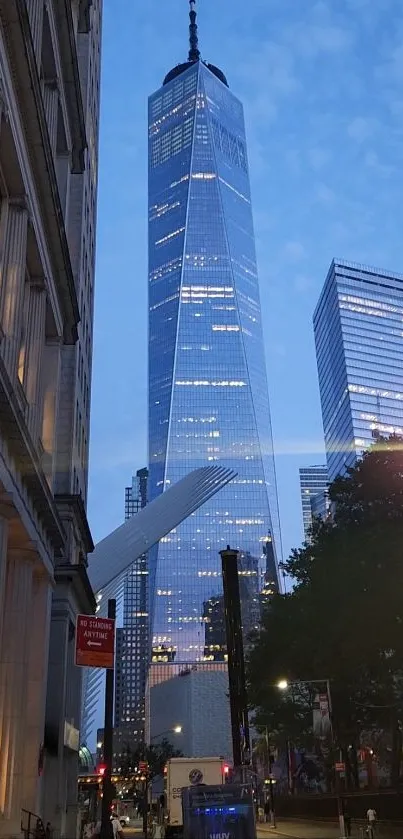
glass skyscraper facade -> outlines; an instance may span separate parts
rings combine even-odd
[[[314,315],[314,328],[329,481],[354,464],[356,458],[380,436],[403,432],[403,275],[340,261],[333,260]]]
[[[144,740],[146,679],[149,659],[148,586],[147,554],[143,554],[130,568],[124,580],[123,611],[123,627],[117,630],[115,696],[115,728],[121,731],[131,746]],[[125,489],[125,521],[144,508],[147,502],[148,469],[144,468],[136,472],[131,485]]]
[[[325,515],[328,480],[328,471],[326,465],[317,465],[313,466],[300,468],[299,472],[302,510],[303,522],[303,526],[305,539],[309,539],[309,532],[312,525],[312,520],[314,515]],[[316,505],[312,503],[316,500]]]
[[[173,69],[162,86],[149,100],[149,496],[150,500],[194,468],[217,462],[237,470],[237,478],[160,543],[149,555],[151,625],[154,663],[174,664],[213,661],[218,652],[208,653],[206,604],[222,593],[220,549],[230,544],[257,563],[262,584],[266,573],[265,543],[273,537],[271,577],[277,587],[276,559],[281,559],[280,532],[273,452],[243,110],[241,103],[230,91],[222,71],[202,62],[193,42],[188,62]]]

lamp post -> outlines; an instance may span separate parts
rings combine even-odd
[[[150,744],[155,740],[156,740],[162,737],[167,734],[171,734],[173,733],[177,735],[181,734],[182,732],[182,726],[178,724],[179,725],[177,725],[170,729],[165,730],[156,735],[153,735],[150,739]]]
[[[265,733],[268,763],[269,785],[269,793],[270,815],[270,821],[271,825],[275,830],[276,826],[276,821],[274,801],[274,795],[272,773],[272,765],[270,748],[269,741],[269,737],[268,728],[265,724]]]
[[[330,680],[327,678],[325,679],[300,680],[289,683],[286,679],[282,679],[277,683],[277,687],[282,691],[286,691],[288,687],[296,684],[315,685],[326,685],[327,702],[330,726],[330,731],[332,751],[332,758],[334,762],[336,745],[334,731],[332,701]],[[346,839],[343,804],[340,787],[340,778],[337,769],[335,773],[336,779],[336,791],[340,833],[340,839]]]
[[[152,783],[149,778],[149,767],[147,766],[144,783],[144,802],[143,825],[143,829],[144,839],[147,839],[148,833],[148,819],[149,807],[151,811]],[[150,747],[152,743],[167,734],[172,734],[178,735],[182,733],[182,725],[178,724],[173,727],[173,728],[162,731],[157,734],[150,737],[148,745]]]
[[[109,839],[112,835],[112,830],[110,817],[112,801],[112,790],[113,744],[113,716],[114,694],[114,668],[106,669],[105,696],[104,726],[103,747],[103,758],[105,766],[105,770],[103,776],[103,790],[101,820],[101,834],[102,839]],[[115,621],[116,617],[116,599],[108,599],[108,619]]]

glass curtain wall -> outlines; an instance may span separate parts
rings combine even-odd
[[[149,495],[151,499],[196,467],[217,463],[234,468],[239,475],[233,482],[161,542],[149,555],[153,661],[170,663],[206,661],[210,644],[205,632],[206,623],[205,604],[222,591],[220,550],[229,543],[257,561],[263,581],[266,565],[264,545],[272,533],[277,560],[282,559],[273,451],[243,112],[242,106],[222,81],[201,62],[196,63],[149,98]]]

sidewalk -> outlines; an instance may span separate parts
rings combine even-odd
[[[283,836],[294,837],[294,839],[339,839],[340,833],[339,829],[337,825],[322,823],[314,823],[308,821],[288,820],[281,819],[277,821],[276,831],[267,824],[261,824],[257,825],[257,835],[263,839],[269,839],[270,836]],[[355,832],[355,836],[359,836],[359,832]]]
[[[339,826],[335,823],[330,824],[325,822],[315,822],[307,820],[288,820],[278,819],[276,831],[267,824],[257,824],[257,834],[260,839],[269,839],[270,836],[277,837],[290,837],[293,839],[339,839],[340,835]],[[403,825],[389,825],[385,823],[380,823],[377,828],[376,839],[402,839],[403,835]],[[352,839],[360,839],[360,829],[365,823],[354,823],[353,820],[351,834]]]

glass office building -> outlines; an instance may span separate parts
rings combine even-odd
[[[150,552],[150,602],[154,663],[206,662],[204,605],[221,592],[221,560],[218,552],[229,543],[257,560],[263,581],[266,568],[264,546],[273,533],[277,562],[280,558],[280,532],[273,452],[243,110],[241,103],[230,91],[222,71],[201,61],[197,46],[194,6],[191,2],[191,49],[188,62],[173,69],[162,86],[149,100],[149,499],[153,498],[192,469],[216,462],[235,469],[238,477]]]
[[[115,697],[115,728],[122,732],[131,746],[144,741],[146,680],[149,656],[148,591],[148,579],[147,554],[143,554],[131,566],[124,579],[123,612],[123,627],[117,630]],[[144,468],[137,471],[131,486],[125,488],[125,521],[137,514],[147,505],[148,469]]]
[[[403,275],[396,274],[342,261],[333,261],[314,315],[314,329],[329,479],[331,481],[348,467],[354,465],[356,458],[380,436],[387,436],[392,433],[403,434]]]
[[[326,464],[300,468],[299,473],[302,511],[304,535],[305,539],[309,539],[310,527],[311,529],[313,516],[322,517],[326,516],[326,501],[328,481],[328,472]]]

